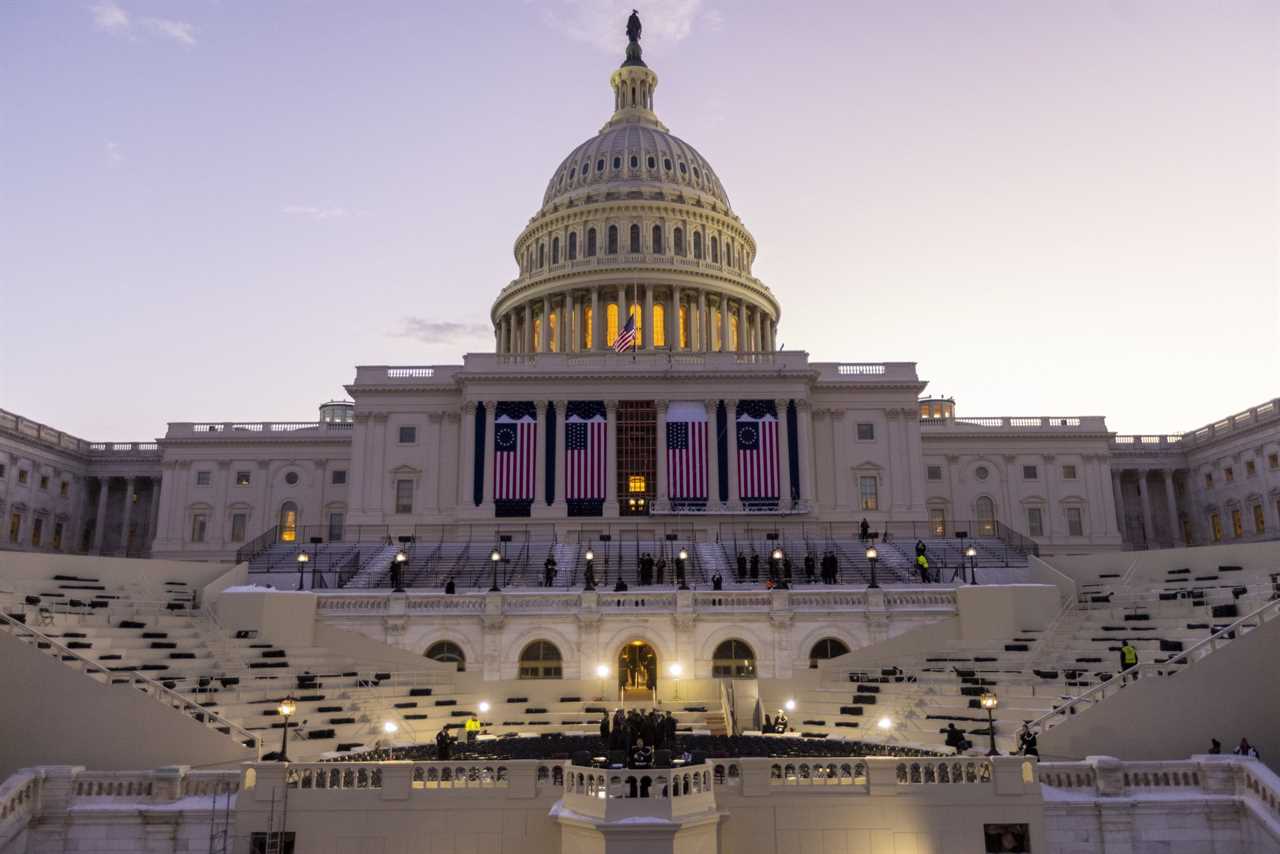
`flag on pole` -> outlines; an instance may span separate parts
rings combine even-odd
[[[621,353],[635,348],[636,331],[635,327],[634,316],[629,313],[625,324],[618,334],[612,346],[615,351]]]
[[[707,500],[707,448],[708,420],[705,405],[700,402],[672,402],[668,409],[666,431],[666,446],[667,484],[669,497],[672,501],[687,500]]]
[[[496,407],[494,437],[494,501],[533,501],[535,488],[536,441],[537,435],[536,409],[533,402],[499,402]]]
[[[777,499],[779,494],[778,420],[775,401],[770,400],[745,400],[738,403],[736,420],[737,440],[738,491],[740,499]]]
[[[565,496],[568,501],[582,500],[603,501],[605,494],[607,438],[607,422],[604,404],[600,401],[570,401],[566,408],[565,435]]]

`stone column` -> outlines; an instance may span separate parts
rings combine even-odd
[[[812,509],[816,493],[814,481],[814,456],[812,410],[809,400],[797,400],[798,453],[800,462],[800,481],[799,498]]]
[[[1174,486],[1173,471],[1165,468],[1162,472],[1164,483],[1170,531],[1170,541],[1172,546],[1186,545],[1178,515]]]
[[[790,399],[779,399],[774,402],[778,410],[779,424],[778,436],[779,440],[779,477],[780,509],[787,510],[792,508],[789,444],[789,437],[790,433],[787,416],[787,406]]]
[[[458,482],[459,486],[457,500],[458,506],[462,508],[473,508],[475,419],[476,405],[473,401],[464,401],[461,407],[461,416],[460,439],[461,457]]]
[[[721,352],[729,352],[731,343],[730,336],[731,327],[728,296],[722,293],[720,297],[721,321]]]
[[[738,329],[737,352],[750,352],[754,348],[750,347],[747,323],[747,311],[745,302],[740,300],[738,304]]]
[[[601,345],[602,325],[600,311],[599,286],[594,286],[591,291],[591,336],[589,349],[594,352],[601,350]]]
[[[566,352],[578,352],[582,350],[584,338],[583,329],[583,307],[580,293],[572,295],[573,332],[570,346]]]
[[[672,285],[667,318],[667,333],[668,349],[674,353],[684,349],[680,340],[681,325],[680,320],[680,307],[681,301],[680,288]]]
[[[536,515],[541,508],[545,507],[545,489],[547,470],[546,461],[545,432],[548,428],[548,401],[543,400],[535,402],[538,426],[535,435],[535,480],[532,512]]]
[[[699,290],[698,297],[698,333],[697,338],[693,348],[702,352],[710,352],[709,325],[707,318],[707,303],[705,290]]]
[[[106,477],[99,477],[100,489],[98,499],[93,540],[91,553],[95,555],[101,555],[104,541],[107,515],[107,506],[110,478]]]
[[[555,401],[557,427],[556,440],[554,449],[555,469],[555,493],[552,508],[553,514],[558,518],[563,518],[567,516],[565,461],[565,444],[567,424],[567,400],[562,400]]]
[[[1148,473],[1146,470],[1138,470],[1138,487],[1141,500],[1143,519],[1143,527],[1146,543],[1149,547],[1154,544],[1154,529],[1152,518],[1150,497],[1146,481]]]
[[[606,474],[604,514],[605,518],[613,518],[618,516],[617,433],[617,413],[618,403],[615,399],[605,401],[607,416],[606,443]]]
[[[707,461],[707,487],[708,509],[719,507],[719,470],[717,424],[717,408],[719,401],[714,399],[705,401],[708,422]]]
[[[727,456],[728,476],[729,504],[730,511],[740,509],[739,485],[737,459],[737,444],[736,409],[738,401],[734,400],[725,400],[727,423],[727,444],[728,452]]]
[[[643,350],[653,350],[656,346],[656,331],[654,321],[654,297],[652,285],[642,285],[644,292],[643,325]]]
[[[544,353],[550,352],[549,344],[550,340],[550,318],[551,310],[549,298],[543,296],[542,303],[542,314],[539,332],[539,352]]]
[[[151,492],[148,514],[147,533],[147,542],[148,548],[144,550],[150,554],[150,544],[154,542],[157,536],[158,520],[160,508],[162,479],[158,478],[150,478]],[[250,536],[246,531],[246,537]]]
[[[521,338],[522,352],[527,353],[533,353],[533,321],[532,304],[527,302],[522,305],[523,323],[523,328]]]
[[[1116,469],[1112,469],[1111,474],[1117,526],[1122,539],[1126,536],[1122,483],[1122,470]]]
[[[132,514],[133,500],[135,496],[136,481],[135,477],[127,477],[125,483],[124,504],[122,518],[122,530],[120,552],[122,556],[128,557],[129,531]]]
[[[482,510],[486,512],[492,510],[494,503],[494,479],[493,475],[494,459],[494,435],[496,412],[496,401],[485,401],[486,413],[485,411],[486,426],[484,456],[484,473]]]
[[[656,427],[656,461],[657,483],[655,494],[655,499],[660,502],[667,502],[669,495],[667,464],[667,416],[669,404],[669,400],[659,400],[655,402],[657,420]]]

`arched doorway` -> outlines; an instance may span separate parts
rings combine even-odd
[[[624,699],[652,699],[657,686],[659,672],[656,652],[651,645],[641,640],[633,640],[623,645],[618,654],[617,667],[619,689]]]

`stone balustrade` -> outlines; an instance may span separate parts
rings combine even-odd
[[[0,430],[8,430],[24,438],[54,448],[89,457],[126,458],[145,457],[159,458],[159,448],[157,442],[90,442],[9,411],[0,409]]]
[[[564,770],[564,805],[576,814],[606,821],[621,821],[640,817],[670,819],[714,811],[716,807],[712,770],[712,766],[704,764],[682,768],[658,769],[627,769],[587,768],[566,763]]]

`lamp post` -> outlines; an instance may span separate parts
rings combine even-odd
[[[686,570],[686,564],[688,557],[688,553],[686,549],[682,547],[677,554],[677,558],[676,573],[679,584],[679,589],[684,590],[688,590]],[[676,663],[673,667],[680,667]]]
[[[869,588],[879,588],[876,572],[876,567],[878,559],[878,552],[875,545],[866,547],[865,556],[869,563],[871,575]]]
[[[407,556],[403,550],[399,550],[393,559],[392,574],[393,592],[398,593],[404,593],[403,580],[403,565],[407,560]]]
[[[596,666],[595,672],[600,681],[600,692],[599,697],[602,702],[605,698],[605,681],[610,673],[610,669],[607,664],[601,663]]]
[[[300,551],[296,557],[296,562],[298,570],[298,575],[297,590],[301,592],[304,588],[304,575],[306,566],[310,559],[309,554],[305,551]]]
[[[970,566],[970,585],[976,584],[976,559],[977,551],[975,547],[971,545],[966,548],[965,555],[969,560]]]
[[[980,706],[987,711],[989,727],[990,748],[987,755],[992,756],[1000,755],[997,749],[995,740],[993,711],[998,707],[998,696],[993,692],[984,692],[980,697]]]
[[[280,701],[277,707],[277,712],[284,720],[280,758],[280,762],[287,762],[287,747],[289,724],[289,718],[294,715],[297,709],[297,701],[291,694]]]
[[[498,584],[498,565],[502,558],[501,552],[496,546],[489,555],[492,567],[492,584],[489,592],[499,592],[500,588]]]
[[[669,672],[673,679],[674,689],[673,700],[679,701],[679,679],[682,673],[682,665],[678,662],[673,662],[669,667]]]

